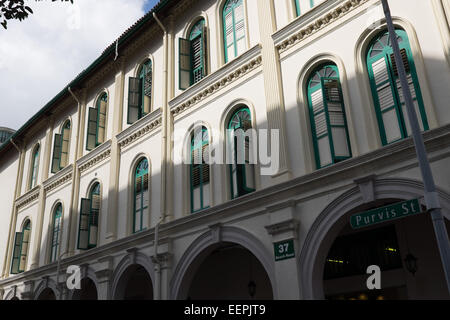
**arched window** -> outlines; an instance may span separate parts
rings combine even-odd
[[[88,199],[81,199],[80,220],[79,224],[78,243],[78,249],[83,250],[94,248],[97,246],[98,232],[98,225],[99,215],[101,204],[100,183],[95,183],[90,190]]]
[[[183,90],[196,83],[205,77],[207,73],[207,55],[206,30],[205,21],[202,17],[192,28],[189,34],[189,39],[179,38],[179,86],[181,90]]]
[[[137,73],[138,77],[130,77],[129,80],[128,111],[128,124],[131,124],[142,118],[146,115],[151,112],[152,94],[152,61],[147,59],[140,67]]]
[[[11,274],[16,274],[21,273],[25,271],[27,262],[28,250],[30,240],[31,230],[31,223],[28,219],[24,224],[21,232],[17,232],[15,236],[15,242],[11,270]]]
[[[40,147],[38,143],[34,149],[31,160],[31,170],[29,184],[29,189],[31,189],[35,187],[37,183],[38,173],[39,163]]]
[[[148,160],[144,158],[138,164],[135,171],[134,180],[134,200],[133,223],[133,233],[139,232],[144,230],[144,216],[148,214],[149,206],[149,167]]]
[[[54,262],[58,259],[60,240],[62,212],[62,206],[60,202],[55,208],[53,214],[51,228],[51,243],[50,258],[50,262]]]
[[[90,151],[94,149],[105,141],[106,120],[106,116],[108,103],[108,96],[105,91],[98,99],[96,103],[94,108],[89,108],[88,117],[87,140],[86,145],[86,149]]]
[[[388,32],[385,31],[380,34],[370,43],[367,55],[367,66],[371,87],[382,143],[385,145],[405,138],[409,136],[411,132],[409,121],[407,116],[405,104],[390,38]],[[406,70],[409,86],[413,99],[420,126],[422,130],[428,130],[429,128],[419,84],[411,50],[406,32],[402,30],[396,30],[397,38],[401,53],[403,64]]]
[[[243,53],[246,48],[245,22],[244,15],[244,7],[243,0],[228,0],[225,4],[223,10],[223,14],[222,18],[223,20],[224,40],[225,58],[225,62],[230,61],[239,55]]]
[[[68,119],[64,124],[62,128],[61,134],[55,134],[54,143],[53,153],[52,166],[52,173],[56,173],[68,165],[69,145],[71,128],[71,124]]]
[[[310,120],[317,168],[321,168],[351,157],[351,152],[347,124],[341,87],[339,79],[339,71],[335,64],[327,63],[321,65],[312,72],[307,83],[308,101]]]
[[[231,164],[229,165],[230,175],[231,194],[233,199],[244,195],[254,191],[255,189],[254,165],[252,159],[253,151],[251,137],[252,130],[251,115],[249,108],[244,105],[232,114],[227,126],[227,134],[228,152],[231,152],[230,156]]]
[[[210,205],[210,166],[207,160],[209,156],[209,141],[208,130],[204,127],[200,127],[195,129],[192,135],[190,153],[191,157],[190,174],[191,210],[192,213],[208,208]]]

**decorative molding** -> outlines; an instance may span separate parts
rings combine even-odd
[[[375,187],[376,175],[369,175],[369,176],[357,179],[354,180],[355,184],[359,185],[358,186],[363,199],[364,203],[368,203],[372,202],[376,200],[375,189]]]
[[[170,252],[166,252],[164,253],[159,253],[156,257],[154,256],[155,255],[151,256],[152,263],[155,265],[160,265],[160,268],[163,269],[167,269],[172,267],[172,263],[171,265],[173,254],[169,253]]]
[[[273,37],[277,49],[280,53],[284,52],[296,44],[308,38],[337,20],[342,18],[355,9],[361,6],[365,3],[372,0],[349,0],[333,9],[331,8],[342,1],[336,0],[332,2],[325,1],[309,12],[299,18],[289,25],[274,34]],[[319,18],[302,27],[302,25],[309,17],[312,21],[312,16],[317,14],[319,10],[326,13]],[[294,30],[300,27],[300,30]]]
[[[161,126],[162,122],[162,110],[163,109],[159,108],[154,111],[143,118],[139,120],[116,136],[118,141],[119,148],[122,149],[131,144],[139,140],[150,133],[154,131]]]
[[[288,234],[289,232],[290,237],[288,238],[296,238],[297,236],[297,232],[299,228],[299,222],[293,219],[292,219],[280,222],[265,226],[265,227],[267,231],[270,235],[274,236],[282,234]]]
[[[169,102],[169,106],[174,117],[183,113],[194,106],[201,101],[223,89],[234,82],[258,67],[262,65],[261,46],[258,44],[234,60],[224,66],[218,70],[187,89],[182,93]]]
[[[109,158],[111,154],[111,140],[108,140],[108,141],[104,143],[78,160],[77,162],[77,166],[79,169],[81,174],[87,170],[97,164]]]
[[[221,233],[222,225],[221,223],[217,223],[209,226],[209,227],[211,231],[211,236],[213,243],[220,243],[221,241]]]
[[[64,184],[70,180],[71,180],[73,172],[73,165],[71,164],[65,168],[61,170],[48,179],[43,183],[45,193],[46,192],[47,193],[63,184]]]
[[[27,205],[33,202],[39,198],[40,190],[41,189],[39,185],[34,188],[16,200],[16,206],[17,210],[18,210]]]

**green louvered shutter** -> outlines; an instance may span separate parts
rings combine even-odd
[[[22,232],[17,232],[15,236],[15,242],[13,254],[11,270],[11,274],[17,274],[19,273],[19,269],[21,252]]]
[[[51,172],[54,173],[58,172],[60,169],[60,163],[62,147],[62,135],[58,134],[55,134],[54,141],[53,155],[52,164],[52,168]]]
[[[151,109],[152,87],[152,66],[151,62],[148,62],[145,66],[145,70],[143,84],[143,96],[142,117],[150,113]],[[147,101],[144,100],[147,99]]]
[[[389,71],[388,61],[385,56],[371,63],[369,70],[371,73],[371,80],[374,91],[374,97],[376,102],[377,116],[381,129],[383,144],[388,144],[403,138],[401,127],[401,117],[399,107],[395,98],[395,93],[394,91],[395,85]]]
[[[78,249],[83,250],[87,250],[89,246],[89,221],[91,204],[91,200],[89,199],[81,199],[81,206],[80,215],[79,228],[78,245]]]
[[[322,86],[324,89],[324,98],[326,103],[327,113],[329,124],[329,135],[332,137],[331,142],[331,147],[333,162],[337,162],[345,159],[351,157],[351,152],[349,142],[347,123],[344,108],[344,103],[339,81],[337,78],[322,78]]]
[[[186,39],[180,38],[179,41],[179,89],[183,90],[187,89],[191,84],[191,75],[192,71],[191,58],[191,41]]]
[[[316,154],[319,157],[316,157],[318,169],[319,168],[326,166],[332,163],[333,161],[331,146],[331,139],[329,130],[329,126],[327,114],[327,108],[324,90],[323,89],[323,85],[322,85],[310,91],[309,98],[312,133],[315,142]]]
[[[96,146],[97,134],[98,110],[95,108],[89,108],[88,117],[87,139],[87,147],[86,147],[88,151],[95,149]]]
[[[24,272],[26,268],[27,258],[31,232],[30,225],[29,223],[23,228],[20,254],[19,273]]]
[[[105,140],[106,121],[107,105],[107,99],[106,102],[103,98],[99,100],[98,107],[98,125],[97,136],[96,140],[97,144],[98,145],[102,144]]]
[[[139,115],[140,111],[139,111],[141,103],[141,82],[139,78],[130,77],[129,79],[129,83],[128,106],[128,124],[131,124],[135,122],[140,118]]]

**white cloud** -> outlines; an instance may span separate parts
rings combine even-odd
[[[18,129],[46,104],[83,70],[99,57],[103,50],[117,38],[138,19],[144,15],[144,0],[76,0],[74,5],[58,2],[35,2],[28,4],[33,7],[34,14],[22,22],[9,21],[7,30],[0,30],[0,108],[1,114],[0,125]]]

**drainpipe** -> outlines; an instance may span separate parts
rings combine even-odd
[[[72,182],[71,203],[70,201],[68,232],[68,238],[65,250],[70,255],[72,255],[74,251],[73,250],[72,245],[75,241],[73,237],[72,227],[77,223],[73,221],[75,214],[75,201],[78,201],[75,197],[76,194],[78,199],[78,192],[79,185],[78,178],[78,168],[76,164],[77,159],[79,158],[80,142],[79,140],[80,134],[82,114],[82,105],[79,99],[74,93],[70,87],[68,87],[68,91],[72,96],[77,103],[78,122],[75,140],[76,142],[75,149],[74,162],[72,175],[73,179]]]
[[[162,134],[163,144],[163,180],[162,178],[163,201],[161,201],[161,206],[160,219],[155,227],[154,250],[155,278],[156,286],[155,291],[156,293],[155,300],[161,300],[161,262],[158,257],[159,228],[161,224],[165,219],[166,215],[166,205],[167,183],[166,179],[167,171],[167,166],[166,162],[167,156],[167,145],[168,141],[167,136],[168,96],[168,53],[167,30],[158,18],[155,12],[153,12],[153,17],[164,32],[163,44],[164,48],[164,64],[163,68],[164,84],[165,87],[163,91],[163,130]]]

